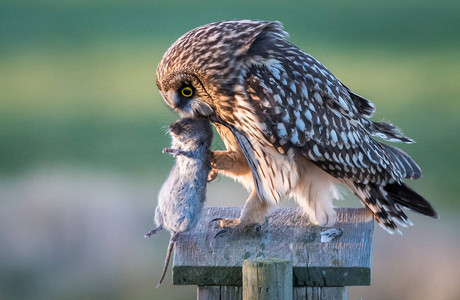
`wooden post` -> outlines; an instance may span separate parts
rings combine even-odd
[[[241,208],[206,207],[203,211],[200,221],[194,229],[181,235],[175,246],[173,262],[173,285],[198,285],[198,299],[240,300],[243,295],[243,260],[254,260],[275,257],[279,259],[289,260],[292,264],[292,282],[294,299],[348,299],[348,286],[370,284],[373,223],[373,214],[365,208],[343,208],[337,209],[338,222],[331,228],[320,227],[311,224],[299,208],[281,208],[273,212],[259,231],[251,230],[247,232],[231,232],[213,238],[220,229],[211,220],[215,218],[235,218],[239,216]],[[332,228],[333,235],[327,238]]]
[[[197,291],[197,300],[207,300],[242,300],[242,286],[198,286]]]
[[[292,299],[293,295],[293,290],[292,277],[293,273],[292,268],[292,264],[289,260],[285,260],[273,258],[264,259],[246,260],[243,263],[243,300],[267,300]]]

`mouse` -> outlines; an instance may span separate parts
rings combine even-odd
[[[172,140],[171,148],[167,148],[163,149],[163,153],[170,153],[176,158],[175,163],[160,190],[154,218],[157,227],[145,235],[147,239],[164,228],[170,232],[171,236],[167,250],[163,271],[159,282],[156,287],[160,285],[164,278],[169,264],[171,253],[179,235],[195,227],[200,217],[201,211],[206,199],[206,190],[209,172],[211,171],[211,161],[213,154],[211,150],[210,151],[213,133],[211,125],[208,120],[204,119],[183,118],[171,124],[169,130]]]

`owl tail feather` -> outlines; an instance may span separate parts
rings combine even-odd
[[[397,225],[405,227],[414,225],[402,209],[405,208],[430,217],[438,218],[438,214],[428,201],[404,183],[394,183],[381,186],[371,183],[366,184],[353,182],[350,186],[352,190],[360,199],[374,214],[375,218],[381,226],[391,234],[397,233],[402,234]]]
[[[393,162],[395,166],[398,170],[403,178],[412,179],[417,179],[422,177],[422,172],[420,168],[414,160],[406,153],[400,149],[386,144],[379,143],[380,147],[384,150],[388,158]]]
[[[397,182],[392,184],[387,184],[384,188],[387,192],[389,197],[396,203],[406,208],[418,213],[434,218],[439,218],[438,213],[426,199],[404,183],[398,184]]]
[[[372,135],[379,137],[385,140],[393,142],[414,143],[414,140],[411,139],[407,137],[403,134],[399,128],[392,124],[387,122],[372,122]]]

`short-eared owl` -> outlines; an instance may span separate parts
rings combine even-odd
[[[287,35],[279,22],[236,20],[209,24],[194,29],[182,36],[167,50],[158,67],[156,77],[158,87],[166,103],[183,117],[205,117],[214,123],[226,146],[226,151],[215,151],[213,171],[235,178],[252,191],[238,220],[227,220],[229,225],[245,226],[255,223],[263,223],[268,208],[277,204],[284,198],[293,196],[315,224],[329,226],[334,224],[337,216],[331,201],[338,197],[337,184],[344,183],[374,213],[376,220],[390,232],[399,232],[397,224],[404,226],[413,224],[401,208],[406,208],[435,218],[438,214],[427,201],[403,182],[405,178],[416,179],[421,176],[421,169],[404,151],[375,140],[374,136],[393,142],[412,143],[396,127],[388,123],[371,121],[375,108],[373,103],[353,92],[342,83],[320,62],[286,40]]]

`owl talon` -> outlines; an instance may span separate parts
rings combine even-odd
[[[208,224],[210,224],[214,222],[223,220],[223,218],[215,218],[211,220],[210,220]]]
[[[213,239],[215,239],[219,236],[221,236],[225,234],[234,233],[246,233],[252,231],[250,230],[254,230],[254,232],[260,232],[262,228],[262,225],[260,224],[252,224],[248,226],[244,226],[238,225],[234,227],[228,227],[223,229],[216,233],[216,234]]]
[[[230,230],[230,228],[226,228],[226,229],[221,230],[212,238],[215,239],[219,236],[229,232]]]
[[[213,169],[209,172],[207,182],[211,182],[212,181],[216,178],[217,178],[218,174],[218,170],[214,169]]]
[[[257,223],[244,225],[242,224],[241,223],[239,219],[228,219],[216,218],[211,221],[211,222],[216,221],[220,221],[220,226],[225,229],[223,229],[217,233],[214,237],[214,239],[217,237],[227,233],[232,233],[234,232],[243,233],[252,231],[259,232],[262,230],[262,224]]]

